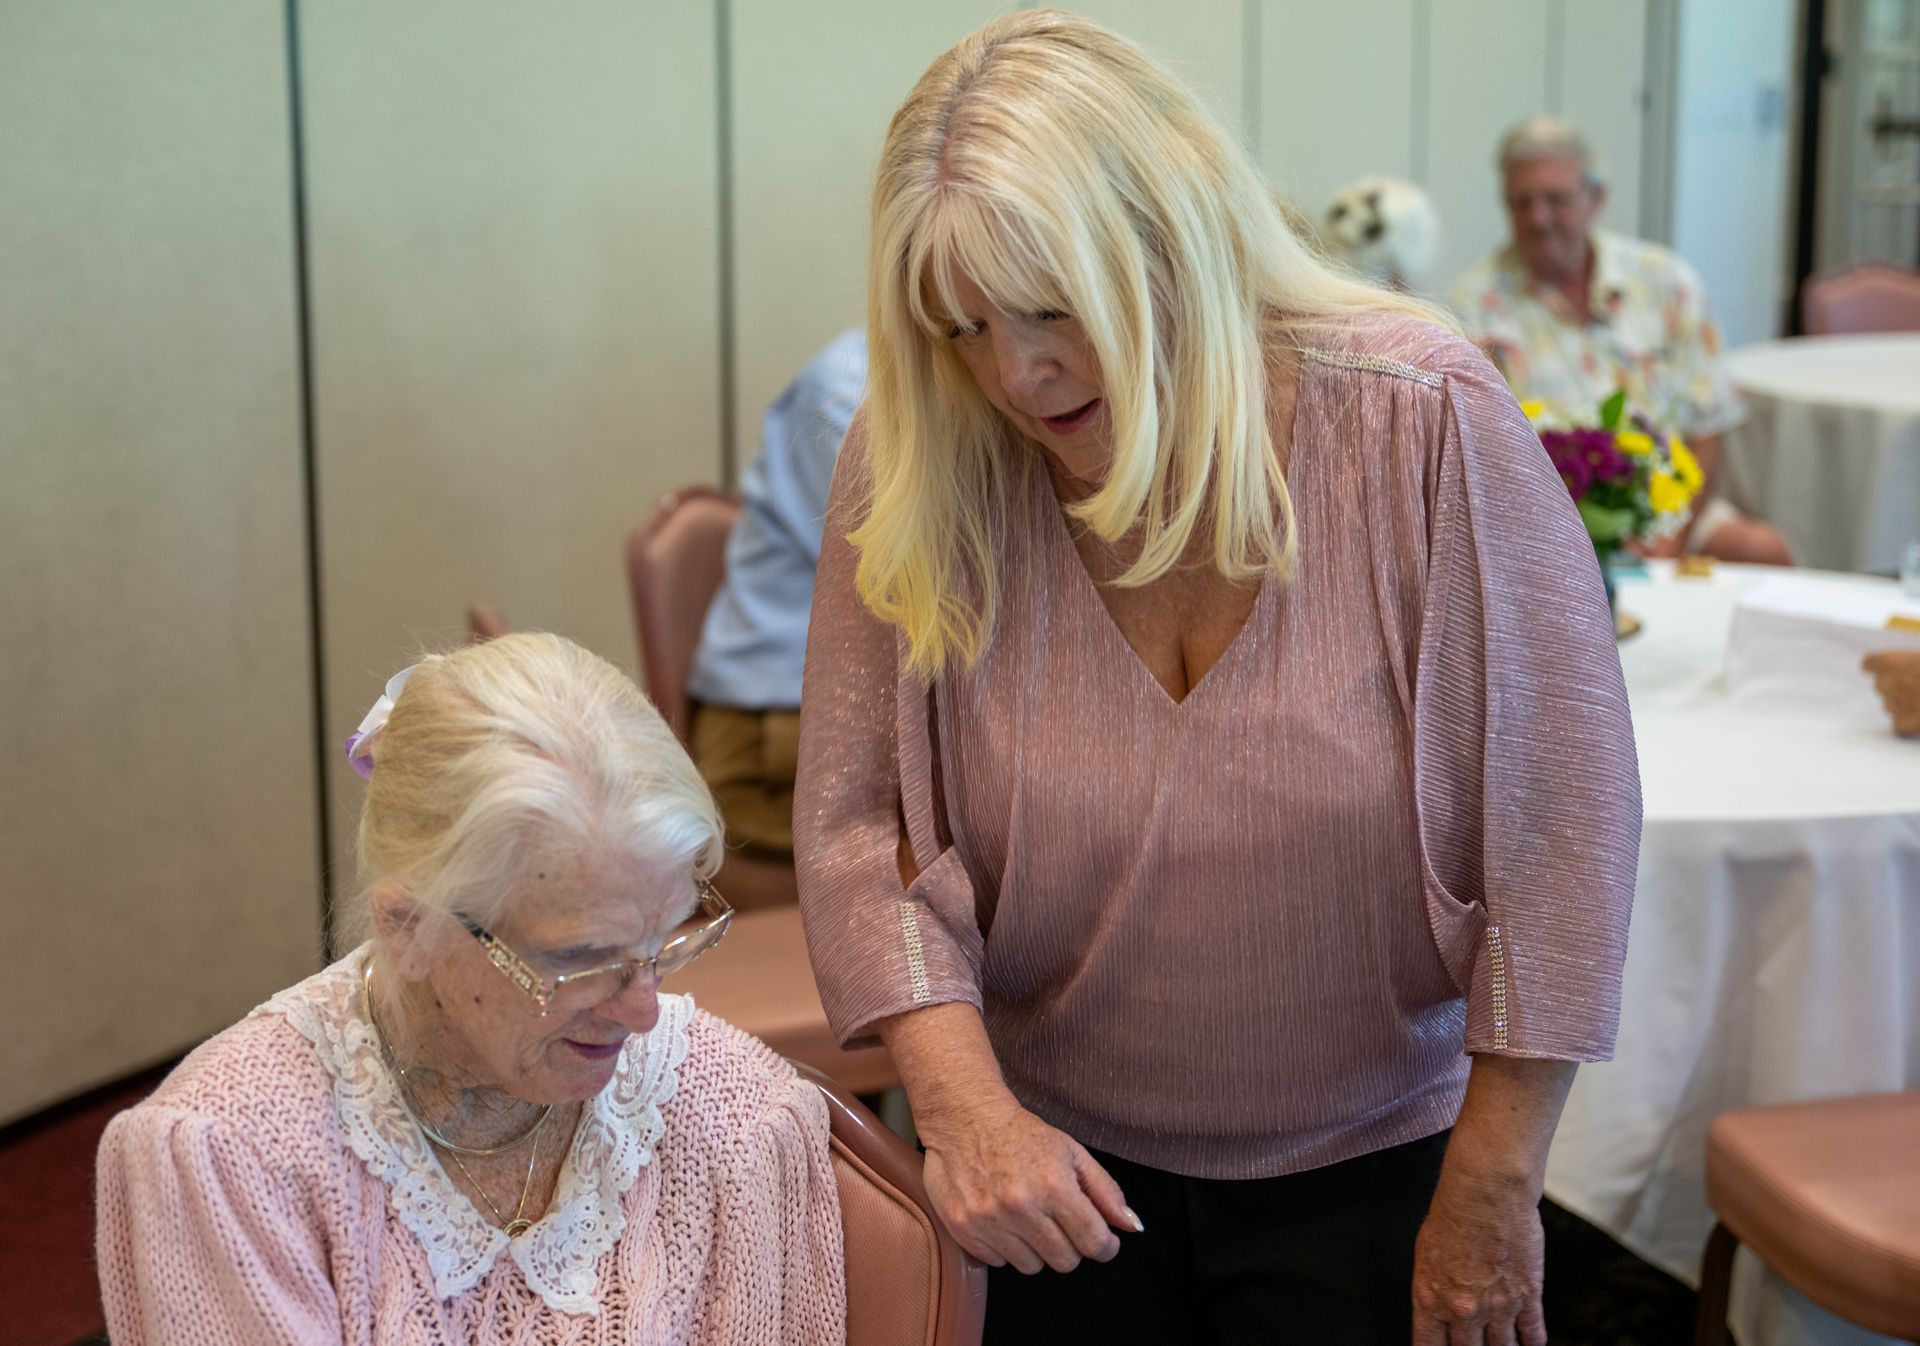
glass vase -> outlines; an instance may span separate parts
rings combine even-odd
[[[1641,632],[1642,624],[1638,618],[1620,610],[1614,570],[1620,551],[1617,545],[1596,543],[1595,551],[1600,570],[1609,611],[1617,640],[1624,640]]]
[[[1618,615],[1617,590],[1613,573],[1613,564],[1618,552],[1617,544],[1605,544],[1595,541],[1594,548],[1610,613]]]

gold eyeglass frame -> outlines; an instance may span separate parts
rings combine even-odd
[[[693,945],[693,952],[669,970],[677,973],[721,942],[736,912],[707,879],[697,879],[697,909],[709,918],[696,928],[666,942],[658,952],[646,958],[625,958],[589,969],[558,975],[550,980],[541,976],[532,965],[491,932],[463,913],[454,913],[462,925],[481,944],[490,962],[540,1007],[543,1018],[551,1013],[551,1007],[564,987],[612,972],[619,987],[604,999],[623,992],[642,968],[660,979],[659,962],[674,952]]]

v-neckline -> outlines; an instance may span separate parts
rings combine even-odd
[[[1198,679],[1191,683],[1183,696],[1177,698],[1161,683],[1107,606],[1072,537],[1064,510],[1043,464],[1036,464],[1037,491],[1058,545],[1064,549],[1064,563],[1076,576],[1070,583],[1093,608],[1097,622],[1124,653],[1136,676],[1145,680],[1159,704],[1178,714],[1217,679],[1215,675],[1248,643],[1248,629],[1265,616],[1265,611],[1275,600],[1276,578],[1270,569],[1263,574],[1252,605],[1231,639]],[[1298,453],[1301,409],[1306,387],[1308,361],[1302,359],[1296,377],[1288,443],[1286,475],[1291,484]]]

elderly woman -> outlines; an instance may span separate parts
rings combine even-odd
[[[841,456],[817,589],[805,683],[797,834],[802,904],[824,1001],[843,1041],[885,1040],[908,1087],[936,1203],[963,1244],[991,1265],[990,1341],[1478,1343],[1543,1340],[1540,1197],[1547,1144],[1576,1063],[1611,1050],[1640,820],[1625,691],[1594,557],[1566,493],[1495,369],[1425,306],[1334,273],[1289,232],[1255,170],[1184,89],[1136,48],[1082,18],[1036,10],[999,19],[936,60],[895,115],[880,156],[871,219],[869,401]]]
[[[658,987],[722,936],[731,911],[706,881],[721,857],[721,823],[690,761],[631,681],[603,661],[557,636],[515,635],[426,661],[394,679],[349,749],[372,772],[359,827],[368,942],[201,1046],[149,1098],[109,1127],[99,1162],[99,1259],[110,1332],[118,1346],[146,1343],[837,1343],[845,1338],[841,1235],[822,1099],[765,1046]]]

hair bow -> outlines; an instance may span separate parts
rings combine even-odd
[[[397,699],[409,678],[418,666],[418,664],[400,670],[389,679],[382,694],[374,703],[356,730],[345,742],[345,752],[350,765],[363,778],[370,779],[373,771],[372,740],[385,726]]]

